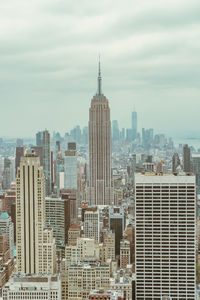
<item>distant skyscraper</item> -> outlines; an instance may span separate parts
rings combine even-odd
[[[125,128],[122,128],[120,132],[120,139],[121,141],[125,140]]]
[[[191,156],[190,149],[186,143],[183,148],[183,168],[184,172],[189,173],[187,172],[191,172]]]
[[[4,158],[4,166],[3,175],[3,179],[2,186],[3,184],[3,189],[9,189],[11,184],[12,178],[12,173],[11,160],[7,158]]]
[[[132,128],[127,128],[126,131],[126,139],[128,142],[132,142],[133,140],[133,132]]]
[[[48,131],[49,130],[46,130],[42,132],[38,132],[36,135],[36,142],[37,146],[42,147],[42,157],[43,155],[42,161],[43,169],[45,177],[46,185],[45,184],[46,190],[46,195],[50,195],[51,193],[51,162],[50,143],[50,135]]]
[[[88,193],[87,194],[88,200],[91,205],[110,205],[113,201],[113,191],[111,173],[111,132],[110,111],[109,104],[107,98],[102,94],[101,79],[100,62],[99,64],[98,87],[97,94],[92,98],[91,105],[89,115],[89,164],[90,168],[89,181]]]
[[[83,142],[83,144],[87,145],[88,143],[88,133],[89,129],[88,131],[88,126],[87,126],[83,128],[82,138]]]
[[[43,166],[43,147],[41,146],[32,146],[31,149],[32,150],[34,151],[35,155],[39,157],[40,161],[40,166]]]
[[[23,147],[23,139],[18,138],[16,141],[16,147]]]
[[[78,125],[70,131],[70,134],[72,138],[72,141],[77,143],[80,144],[81,140],[81,130],[79,125]]]
[[[18,168],[20,164],[20,160],[21,158],[24,154],[24,147],[22,146],[17,146],[16,149],[15,164],[15,176],[17,172],[17,168]]]
[[[174,153],[172,160],[172,171],[173,173],[177,172],[177,168],[181,165],[180,159],[178,153]]]
[[[159,176],[149,175],[136,175],[135,223],[136,225],[135,234],[136,278],[136,300],[153,299],[168,299],[167,296],[171,299],[195,299],[196,285],[196,232],[195,228],[196,224],[196,197],[195,176],[176,176],[172,174]]]
[[[65,153],[64,162],[64,173],[65,171],[64,178],[64,189],[76,190],[77,188],[77,160],[76,147],[76,143],[68,143],[68,149]]]
[[[112,123],[112,140],[115,141],[119,141],[119,130],[118,121],[117,120],[113,120]]]
[[[43,173],[43,169],[40,165],[39,157],[27,150],[26,149],[25,156],[21,158],[20,166],[18,169],[16,180],[16,236],[17,258],[17,271],[24,273],[53,273],[55,270],[55,261],[51,259],[55,253],[55,240],[53,240],[51,231],[45,230],[45,178]]]
[[[64,159],[62,155],[62,152],[58,151],[60,152],[57,152],[56,159],[54,162],[54,182],[55,184],[54,189],[56,186],[56,192],[58,198],[60,194],[61,184],[61,174],[64,173]]]
[[[198,191],[198,195],[200,192],[200,154],[193,154],[191,159],[192,165],[192,172],[195,174],[196,178],[196,183]]]
[[[132,124],[133,138],[135,139],[137,136],[137,113],[138,112],[134,111],[132,113]]]

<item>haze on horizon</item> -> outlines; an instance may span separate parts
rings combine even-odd
[[[98,54],[101,53],[101,57],[103,84],[103,92],[109,100],[111,111],[111,119],[118,119],[120,127],[131,127],[131,112],[135,106],[138,113],[139,127],[154,128],[156,132],[163,132],[171,136],[199,135],[200,87],[199,83],[200,73],[200,62],[199,58],[200,48],[200,2],[192,0],[161,0],[137,1],[133,0],[119,1],[104,0],[100,1],[84,0],[80,1],[66,0],[37,0],[33,1],[19,0],[8,0],[0,3],[0,118],[0,136],[18,137],[23,136],[34,136],[37,131],[46,128],[51,132],[55,130],[63,134],[78,124],[82,127],[88,125],[90,101],[97,89]]]

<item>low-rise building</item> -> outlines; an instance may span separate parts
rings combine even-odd
[[[40,275],[32,274],[14,274],[12,278],[6,284],[3,288],[2,292],[3,300],[10,300],[8,299],[16,300],[23,299],[30,300],[34,299],[43,300],[61,300],[61,283],[59,275],[48,275],[44,274],[44,275],[38,274]]]
[[[81,236],[81,230],[80,226],[76,223],[75,223],[71,225],[68,231],[68,244],[72,245],[76,245],[77,239],[78,238]]]
[[[109,290],[100,289],[98,290],[91,290],[90,294],[89,295],[89,300],[121,300],[125,299],[123,297],[123,293],[119,291],[115,291]]]
[[[62,285],[62,299],[75,300],[80,299],[84,300],[88,299],[89,294],[92,289],[98,289],[102,288],[109,289],[110,285],[110,265],[101,265],[98,263],[90,264],[86,264],[72,265],[68,266],[63,262],[61,271]]]
[[[124,239],[122,241],[121,239],[120,246],[120,268],[125,269],[130,263],[130,242],[128,240]]]
[[[123,293],[123,295],[124,299],[128,300],[132,300],[132,284],[133,280],[131,272],[127,274],[125,270],[122,271],[119,271],[115,273],[114,278],[111,278],[110,281],[110,289],[117,291],[119,291]]]

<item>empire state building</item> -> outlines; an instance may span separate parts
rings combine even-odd
[[[101,76],[100,61],[99,63],[98,86],[98,90],[96,94],[91,101],[91,106],[89,112],[89,176],[89,184],[87,192],[87,199],[90,205],[111,205],[113,202],[113,188],[111,174],[111,132],[110,111],[108,99],[103,95],[102,90],[102,80]]]

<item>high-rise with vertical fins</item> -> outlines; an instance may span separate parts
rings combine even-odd
[[[90,205],[111,205],[113,202],[113,188],[111,172],[111,130],[110,111],[108,99],[103,95],[102,90],[102,80],[101,75],[100,60],[99,62],[98,85],[97,93],[94,96],[91,101],[91,106],[89,112],[89,185],[87,191],[87,199]]]

